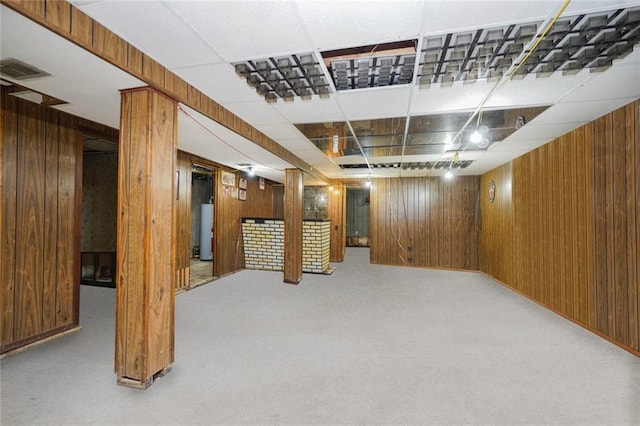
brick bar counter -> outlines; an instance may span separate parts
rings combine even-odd
[[[256,218],[242,218],[242,228],[246,269],[282,271],[284,259],[284,221],[280,219]],[[316,273],[326,273],[329,269],[330,247],[330,220],[303,220],[303,272]]]

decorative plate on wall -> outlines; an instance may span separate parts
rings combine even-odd
[[[495,199],[496,193],[496,186],[495,182],[491,179],[488,186],[488,198],[491,203],[493,203]]]

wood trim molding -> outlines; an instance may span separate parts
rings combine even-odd
[[[330,180],[323,174],[236,115],[231,112],[142,52],[85,14],[81,10],[64,0],[0,0],[2,4],[122,70],[139,79],[158,91],[190,107],[270,152],[310,175],[326,183]]]

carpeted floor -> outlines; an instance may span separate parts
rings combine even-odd
[[[176,297],[176,361],[171,372],[145,391],[117,386],[113,366],[114,318],[114,289],[81,286],[82,331],[1,361],[1,424],[177,424],[363,424],[640,424],[640,359],[525,299],[479,274],[368,265],[368,249],[352,248],[332,276],[306,274],[299,286],[283,285],[281,272],[242,271]]]

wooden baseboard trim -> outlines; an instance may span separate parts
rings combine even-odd
[[[7,357],[12,356],[30,349],[37,346],[44,344],[68,335],[79,331],[83,328],[79,325],[61,332],[41,339],[25,345],[6,352],[0,355],[0,359],[3,359]]]
[[[611,337],[595,329],[590,326],[579,321],[547,305],[524,293],[519,290],[512,287],[490,275],[479,270],[480,273],[508,289],[551,311],[556,314],[593,333],[626,351],[637,357],[640,357],[640,352],[629,346],[617,341]]]

